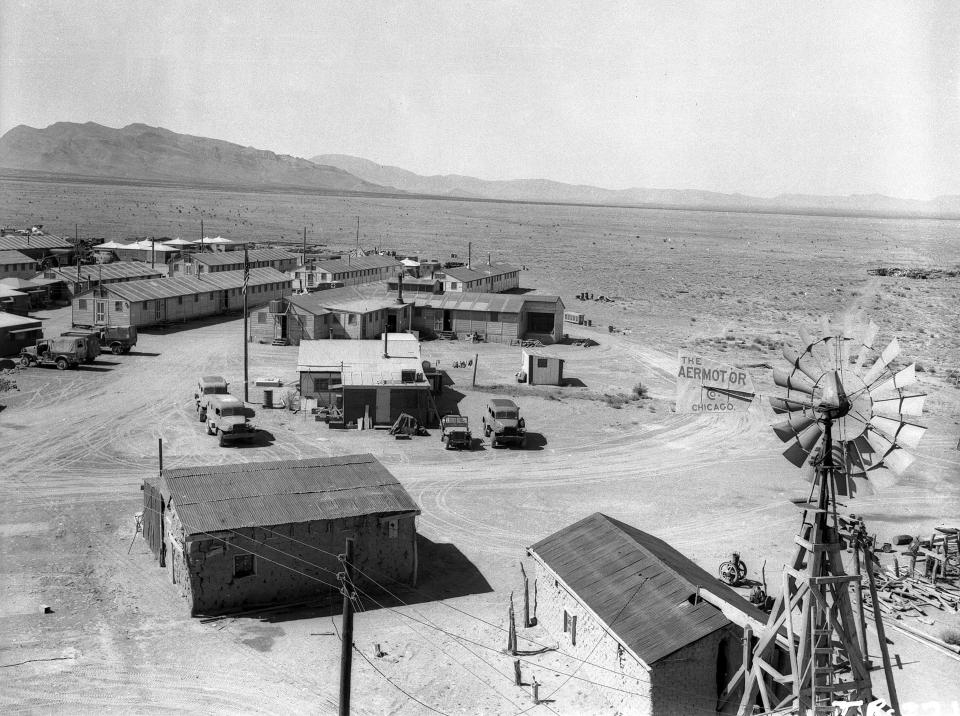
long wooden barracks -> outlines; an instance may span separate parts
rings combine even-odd
[[[114,283],[89,289],[76,295],[72,300],[74,325],[150,326],[184,322],[204,317],[243,310],[243,271],[205,273],[202,278],[194,277],[164,278]],[[287,296],[291,290],[291,278],[273,268],[256,268],[249,271],[247,306],[254,306]]]

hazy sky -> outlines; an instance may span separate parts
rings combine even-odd
[[[425,173],[462,173],[493,179],[541,177],[610,187],[691,188],[769,196],[781,193],[881,193],[913,199],[960,193],[960,10],[957,3],[693,2],[400,2],[182,2],[0,0],[0,132],[22,123],[41,128],[57,121],[92,121],[115,127],[138,122],[306,157],[321,153],[347,153]]]

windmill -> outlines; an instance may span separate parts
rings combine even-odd
[[[869,490],[869,474],[882,467],[901,474],[915,459],[906,449],[916,447],[926,429],[915,421],[922,411],[924,396],[907,389],[916,382],[915,366],[893,367],[901,349],[896,338],[878,352],[874,347],[879,330],[873,322],[857,334],[851,329],[836,331],[824,320],[820,339],[800,330],[801,349],[785,347],[782,352],[790,367],[774,369],[774,383],[786,391],[783,397],[770,397],[771,406],[780,419],[772,428],[787,447],[783,454],[796,467],[807,470],[813,484],[808,499],[800,504],[803,518],[793,562],[784,570],[782,589],[767,623],[727,692],[744,676],[739,714],[751,713],[758,696],[766,712],[785,708],[795,713],[830,714],[834,700],[861,700],[865,706],[873,697],[870,675],[866,662],[866,643],[860,594],[859,549],[864,546],[858,536],[845,535],[855,546],[855,574],[846,575],[842,561],[841,523],[837,515],[837,495],[851,497]],[[891,703],[899,714],[879,609],[874,612]],[[868,549],[864,561],[869,582],[873,586],[872,559]],[[776,658],[776,644],[787,657]]]

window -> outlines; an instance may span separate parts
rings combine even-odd
[[[537,361],[537,367],[540,368],[547,368],[548,366],[548,359],[544,358],[538,358]]]
[[[121,301],[115,301],[114,304],[114,311],[117,312],[122,312],[123,310],[123,302]]]
[[[458,284],[456,281],[452,281],[450,285],[451,286],[451,290],[458,290]]]
[[[490,312],[489,315],[489,321],[492,322],[499,322],[499,312]]]
[[[83,299],[79,299],[78,302],[78,310],[83,311],[87,310],[87,300]]]
[[[267,314],[264,312],[260,312],[256,315],[258,315],[258,320],[256,321],[260,324],[264,324],[267,323]]]
[[[401,370],[401,381],[404,383],[412,383],[416,381],[416,370]]]
[[[195,303],[199,302],[199,294],[194,294],[194,301]]]
[[[142,306],[142,307],[144,310],[148,310],[150,307],[150,301],[143,301]]]
[[[566,610],[564,610],[563,618],[564,620],[564,633],[570,633],[571,645],[576,646],[576,634],[577,616],[571,614]]]
[[[182,305],[183,301],[183,296],[178,296],[178,305]]]
[[[357,318],[356,314],[348,314],[348,324],[353,325],[357,324]]]
[[[233,576],[239,578],[249,576],[255,574],[255,569],[254,554],[242,554],[234,557],[234,572]]]

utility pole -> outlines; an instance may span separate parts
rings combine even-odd
[[[353,575],[354,541],[353,537],[347,537],[345,544],[345,554],[339,556],[339,560],[343,566],[343,571],[337,575],[342,584],[341,589],[343,596],[341,672],[340,679],[339,716],[349,716],[350,708],[351,675],[352,667],[353,627]]]
[[[306,266],[306,227],[304,227],[303,230],[302,256],[302,263]]]
[[[357,218],[356,240],[358,255],[359,255],[360,242],[359,237],[360,223],[360,219],[359,214]]]

